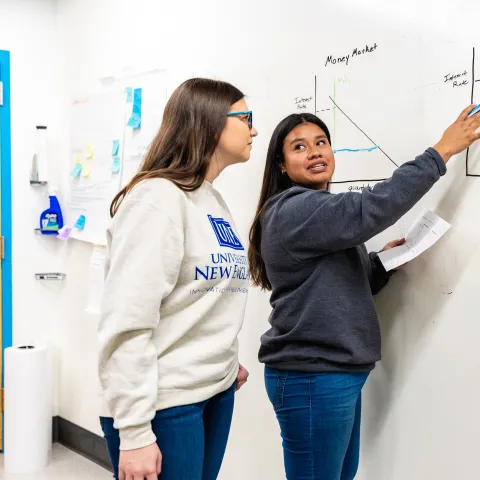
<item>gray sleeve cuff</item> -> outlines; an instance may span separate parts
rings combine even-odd
[[[437,165],[439,170],[440,176],[444,176],[447,172],[447,168],[445,163],[443,159],[440,155],[434,148],[431,147],[427,149],[427,152],[431,154]]]

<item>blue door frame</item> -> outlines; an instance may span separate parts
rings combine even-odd
[[[12,267],[11,246],[12,242],[11,235],[12,231],[11,212],[11,134],[10,111],[11,107],[10,98],[10,56],[9,52],[0,50],[0,81],[3,87],[3,105],[0,103],[0,147],[1,151],[0,180],[1,202],[1,234],[4,238],[4,257],[1,261],[2,265],[2,342],[2,357],[4,349],[12,345]],[[3,385],[3,370],[2,372],[2,387]]]

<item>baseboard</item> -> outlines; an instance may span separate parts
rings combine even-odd
[[[60,417],[53,417],[53,441],[57,442],[96,463],[112,472],[112,469],[109,458],[105,439],[91,432]]]
[[[54,416],[52,420],[52,439],[53,443],[58,443],[58,424],[59,418],[58,416]]]

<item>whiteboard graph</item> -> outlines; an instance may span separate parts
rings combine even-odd
[[[315,76],[315,93],[314,102],[316,114],[327,111],[332,111],[334,116],[333,125],[333,137],[332,142],[333,149],[336,156],[340,154],[360,154],[364,155],[375,152],[386,162],[390,162],[390,169],[398,167],[398,164],[356,123],[340,106],[336,98],[336,90],[337,79],[334,80],[334,97],[328,96],[333,106],[329,109],[317,110],[317,76]],[[361,135],[363,141],[368,143],[366,145],[362,143],[358,144],[351,143],[338,145],[337,140],[337,123],[342,123],[338,121],[338,116],[345,120],[356,129],[357,133]],[[387,179],[385,178],[347,178],[339,180],[334,180],[330,183],[336,184],[362,182],[378,182]],[[342,135],[343,138],[348,138],[350,143],[355,136],[349,135],[348,137]]]
[[[315,75],[314,112],[323,118],[327,117],[327,124],[332,127],[331,132],[332,147],[336,158],[336,171],[331,184],[353,184],[360,183],[369,185],[373,183],[383,181],[390,177],[399,165],[385,150],[380,143],[373,139],[361,125],[361,121],[353,117],[341,104],[342,92],[342,87],[351,82],[345,78],[333,78],[333,92],[325,98],[319,98],[318,77]],[[321,90],[325,92],[325,87]]]

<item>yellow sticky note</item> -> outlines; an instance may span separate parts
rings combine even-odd
[[[89,159],[93,158],[94,154],[94,145],[91,143],[90,142],[87,146],[86,153],[86,158]]]
[[[91,171],[91,161],[89,160],[87,160],[84,165],[82,171],[82,177],[87,177],[90,175]]]
[[[82,156],[81,154],[77,154],[75,158],[76,158],[76,163],[78,164],[82,164]]]

